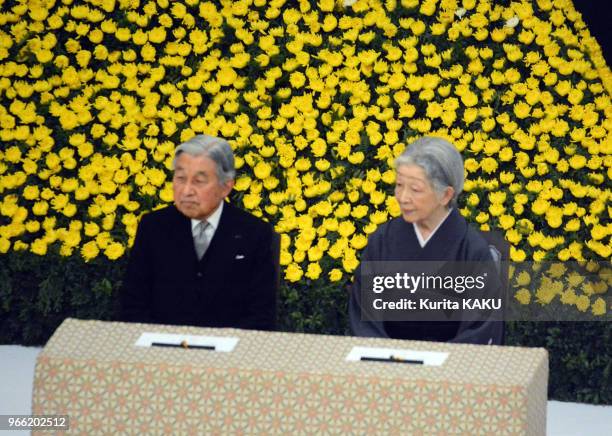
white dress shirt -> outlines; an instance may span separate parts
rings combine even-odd
[[[209,224],[205,230],[206,237],[209,242],[211,241],[218,227],[223,208],[224,201],[221,201],[220,205],[217,208],[206,220]],[[202,220],[191,219],[192,235],[195,239],[196,233],[196,227]]]

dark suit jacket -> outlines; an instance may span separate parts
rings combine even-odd
[[[203,258],[198,261],[194,246],[190,220],[172,206],[142,216],[131,253],[121,297],[122,309],[122,319],[126,321],[203,326],[260,329],[274,329],[276,316],[277,275],[272,252],[273,230],[271,225],[225,202],[217,229]]]
[[[488,244],[479,232],[469,225],[455,207],[423,249],[419,244],[413,225],[398,217],[382,225],[370,236],[368,244],[361,257],[361,261],[405,261],[409,266],[412,260],[417,269],[424,265],[418,262],[447,261],[451,263],[465,261],[467,265],[481,263],[483,269],[490,269],[487,284],[488,289],[482,295],[497,296],[501,295],[501,283],[498,274],[495,270]],[[361,265],[356,271],[349,302],[349,316],[352,332],[357,336],[387,337],[404,339],[485,344],[500,344],[503,323],[492,320],[472,321],[385,321],[362,320],[361,293]],[[413,275],[418,275],[419,271],[415,271]],[[444,271],[443,266],[440,275]]]

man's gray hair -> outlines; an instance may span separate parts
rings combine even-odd
[[[209,158],[215,163],[218,180],[222,184],[234,179],[236,174],[234,161],[234,157],[232,149],[228,142],[224,139],[204,134],[200,134],[181,144],[175,150],[173,165],[173,169],[175,169],[177,157],[182,153],[186,153],[192,156],[204,156]]]
[[[457,198],[463,189],[464,183],[464,168],[462,156],[452,144],[444,139],[435,137],[429,137],[425,136],[416,140],[408,145],[405,150],[395,161],[395,165],[396,169],[403,165],[416,165],[422,168],[431,184],[438,193],[442,194],[446,188],[450,186],[454,189],[454,195],[450,202],[450,206],[457,207]]]

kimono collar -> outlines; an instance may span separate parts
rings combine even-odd
[[[431,232],[426,240],[425,238],[424,238],[416,223],[413,223],[414,230],[418,241],[422,249],[425,246],[429,240],[433,237],[436,232],[440,227],[447,219],[451,213],[453,209],[452,207],[445,216]]]

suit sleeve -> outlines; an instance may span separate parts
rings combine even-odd
[[[262,229],[259,236],[256,240],[255,255],[248,288],[245,293],[244,314],[237,327],[242,328],[264,330],[274,330],[276,326],[278,285],[278,265],[275,265],[275,258],[273,250],[273,245],[276,241],[273,235],[272,227],[267,224]]]
[[[153,322],[151,311],[151,286],[152,282],[150,252],[149,248],[150,242],[149,222],[144,215],[138,227],[134,243],[130,253],[130,256],[120,297],[121,307],[121,311],[120,316],[121,320],[129,322]]]

